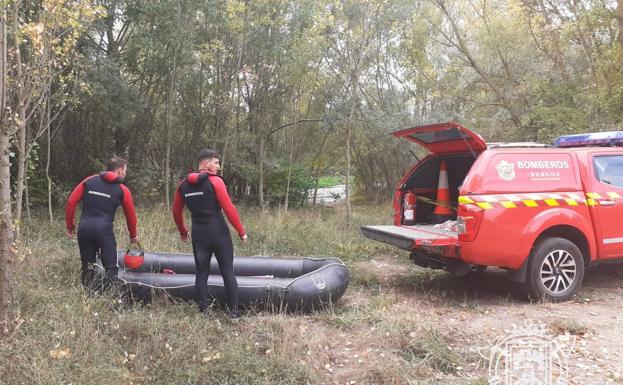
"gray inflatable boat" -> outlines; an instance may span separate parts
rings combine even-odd
[[[283,257],[279,258],[258,256],[234,258],[234,268],[239,288],[239,301],[242,306],[261,305],[280,311],[309,310],[333,304],[344,294],[349,282],[349,271],[339,258],[306,258]],[[119,279],[134,293],[139,293],[138,296],[148,296],[155,291],[164,291],[174,297],[190,300],[195,298],[195,266],[193,254],[149,253],[145,251],[143,264],[135,269],[125,268],[124,261],[125,250],[118,250]],[[222,278],[215,258],[213,257],[208,281],[209,293],[215,299],[225,301],[225,292]],[[103,274],[103,268],[98,265],[98,271]]]

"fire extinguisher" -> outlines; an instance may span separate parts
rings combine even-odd
[[[415,222],[415,220],[416,195],[408,190],[404,195],[403,208],[403,225],[413,225]]]

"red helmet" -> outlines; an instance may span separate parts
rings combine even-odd
[[[139,250],[133,249],[128,248],[124,257],[124,266],[129,269],[137,269],[143,265],[144,261],[144,252],[141,246],[139,245]]]

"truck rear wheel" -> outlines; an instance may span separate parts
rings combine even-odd
[[[546,299],[558,302],[568,300],[578,291],[581,286],[585,269],[581,251],[573,242],[563,238],[553,237],[541,240],[533,249],[531,253],[526,280],[526,284],[529,295],[541,299]]]

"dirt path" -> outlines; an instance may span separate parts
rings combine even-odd
[[[443,370],[415,365],[411,368],[416,375],[441,383],[477,383],[487,376],[488,362],[479,354],[488,351],[496,339],[503,337],[513,325],[522,326],[526,320],[544,324],[549,337],[561,336],[569,353],[568,360],[570,383],[580,385],[592,384],[623,383],[623,266],[602,266],[587,271],[583,288],[573,301],[562,303],[529,303],[517,285],[510,282],[499,271],[489,271],[462,278],[453,278],[442,272],[435,272],[411,265],[404,257],[386,256],[381,259],[353,264],[352,268],[362,282],[348,291],[342,303],[348,310],[343,333],[335,333],[334,329],[316,327],[318,340],[327,339],[331,342],[322,347],[318,367],[327,371],[328,383],[388,383],[387,370],[392,371],[392,360],[396,360],[414,344],[426,337],[427,330],[433,330],[444,337],[450,351],[457,359],[458,365],[452,373],[442,374]],[[353,310],[362,312],[360,319],[351,319]],[[379,377],[374,367],[383,367],[385,374]],[[367,314],[366,307],[375,309]]]

